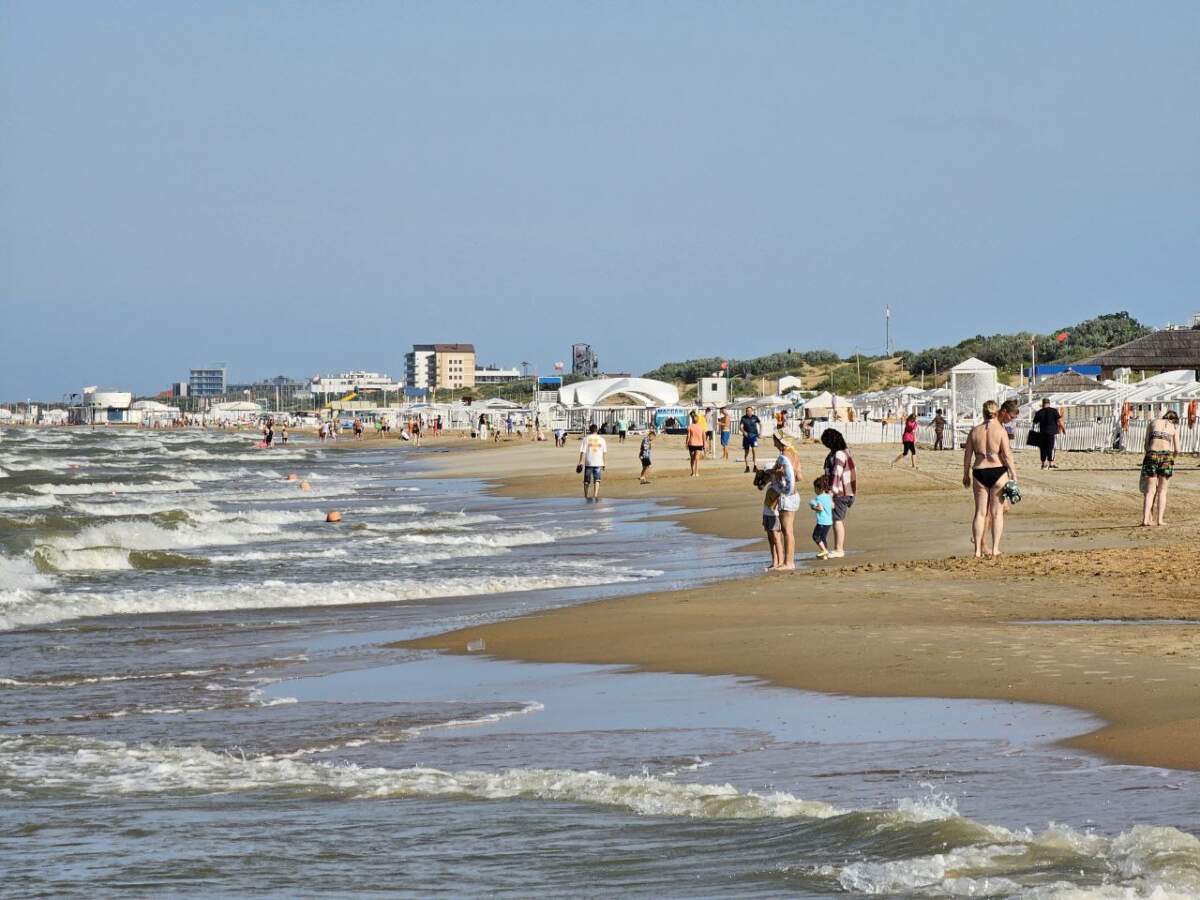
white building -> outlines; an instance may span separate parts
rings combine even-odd
[[[476,367],[474,371],[475,384],[497,384],[511,382],[522,378],[521,369],[513,368],[504,369],[496,366],[486,366],[484,367]]]
[[[332,375],[316,375],[311,380],[310,390],[314,394],[339,395],[369,391],[384,391],[392,393],[401,393],[404,386],[390,378],[387,374],[361,371],[353,371]]]
[[[133,400],[131,392],[100,390],[97,386],[84,387],[81,405],[71,409],[71,420],[80,424],[124,423],[131,420],[130,410]]]
[[[730,396],[728,379],[724,374],[716,373],[700,378],[697,382],[697,403],[702,406],[722,406],[729,402]]]

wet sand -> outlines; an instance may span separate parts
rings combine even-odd
[[[1141,529],[1136,454],[1061,454],[1057,470],[1039,472],[1035,453],[1020,452],[1016,464],[1025,499],[1008,517],[1002,558],[974,561],[969,545],[970,495],[961,485],[961,454],[921,452],[919,470],[889,465],[897,447],[853,447],[859,471],[859,497],[849,521],[846,559],[824,562],[804,558],[801,571],[723,582],[694,589],[602,601],[424,639],[410,645],[464,653],[468,641],[483,639],[489,655],[512,660],[634,665],[651,671],[752,676],[782,686],[850,695],[1004,699],[1063,705],[1096,714],[1106,726],[1064,742],[1123,762],[1200,770],[1200,469],[1195,458],[1182,458],[1172,483],[1166,528]],[[681,437],[659,440],[651,485],[637,484],[637,440],[620,445],[613,436],[601,496],[661,500],[701,543],[707,534],[755,540],[747,551],[766,555],[758,520],[761,501],[739,461],[706,460],[700,479],[689,478]],[[483,451],[447,455],[438,473],[485,479],[507,496],[581,496],[575,439],[564,449],[525,440],[490,444],[444,439],[442,446]],[[820,471],[823,447],[802,445],[802,491]],[[798,550],[810,556],[811,517],[803,507],[797,518]],[[591,512],[580,497],[580,520]]]

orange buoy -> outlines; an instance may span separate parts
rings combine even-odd
[[[331,511],[327,513],[325,522],[330,523],[338,523],[342,521],[342,516],[340,512],[336,511]]]

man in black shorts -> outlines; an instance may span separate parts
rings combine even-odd
[[[745,472],[749,472],[752,466],[756,466],[756,447],[761,429],[761,421],[758,416],[754,414],[754,408],[748,405],[740,421],[739,429],[741,433],[744,457]]]

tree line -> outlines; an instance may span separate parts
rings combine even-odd
[[[903,357],[906,370],[913,376],[943,372],[972,355],[1003,370],[1015,371],[1029,360],[1031,338],[1035,344],[1039,363],[1059,363],[1079,360],[1135,339],[1151,331],[1126,311],[1103,315],[1057,329],[1047,335],[1036,335],[1026,332],[974,336],[955,344],[930,348],[916,352],[898,351],[891,355]],[[798,351],[790,350],[747,359],[728,359],[730,376],[777,376],[808,366],[830,366],[854,361],[827,350]],[[643,376],[665,381],[690,383],[721,369],[722,358],[710,357],[665,363]],[[885,357],[863,357],[862,377],[875,372],[869,363]],[[838,369],[837,384],[852,380],[850,370]],[[856,367],[853,381],[859,380]]]

